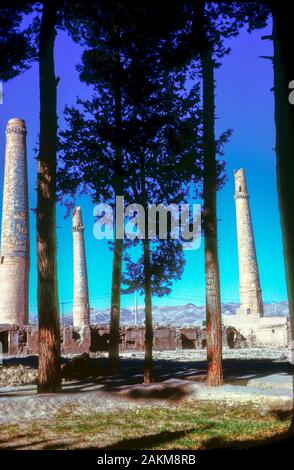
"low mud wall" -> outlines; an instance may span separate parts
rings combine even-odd
[[[90,353],[101,352],[107,352],[109,347],[109,325],[92,325],[86,327],[78,328],[71,326],[65,326],[61,327],[61,348],[62,354],[80,354],[86,352]],[[175,328],[163,326],[156,326],[154,329],[153,344],[154,350],[159,351],[182,349],[206,349],[206,327],[191,327]],[[0,325],[0,352],[7,354],[38,354],[38,330],[37,326],[28,325],[20,327],[16,325]],[[128,326],[120,328],[120,351],[144,351],[144,342],[145,330],[144,326]],[[247,347],[251,345],[247,341],[235,328],[229,327],[223,327],[223,346],[233,348]]]

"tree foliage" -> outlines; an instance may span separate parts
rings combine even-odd
[[[29,1],[23,1],[13,0],[8,1],[2,0],[0,8],[0,80],[7,81],[13,78],[29,67],[30,64],[34,55],[34,51],[31,45],[29,35],[29,28],[22,27],[22,22],[25,14],[28,14],[31,10],[31,6]]]

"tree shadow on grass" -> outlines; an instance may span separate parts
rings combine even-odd
[[[120,450],[134,450],[151,449],[155,447],[155,446],[159,446],[187,436],[197,428],[192,428],[187,430],[175,431],[165,431],[158,434],[153,434],[148,436],[144,436],[137,438],[128,439],[124,439],[116,443],[109,445],[105,447],[87,446],[82,448],[82,450],[101,450],[105,451]],[[50,445],[43,447],[43,450],[50,450],[59,449],[63,444],[58,444]]]
[[[30,435],[20,434],[9,440],[5,439],[0,440],[0,448],[14,450],[18,449],[37,448],[41,450],[59,450],[63,449],[76,450],[86,450],[90,451],[99,450],[109,451],[116,450],[142,450],[146,449],[151,450],[155,448],[164,449],[168,443],[168,450],[174,450],[179,449],[179,442],[172,443],[183,438],[189,438],[192,443],[190,449],[212,450],[217,449],[222,450],[227,450],[231,449],[238,450],[244,450],[265,451],[269,448],[273,450],[294,443],[293,434],[290,430],[268,437],[243,439],[233,438],[228,439],[221,436],[217,437],[213,437],[201,442],[201,434],[214,428],[214,423],[209,423],[202,427],[193,427],[176,431],[163,431],[159,433],[132,438],[127,438],[115,443],[104,446],[86,445],[81,447],[79,437],[76,441],[72,440],[65,442],[63,438],[59,442],[57,437],[51,441],[40,440],[36,435],[35,440]],[[272,414],[278,413],[279,418],[283,420],[289,418],[289,412],[283,412],[281,416],[279,411]],[[192,436],[193,432],[199,439],[199,446],[196,439],[194,446]],[[101,438],[97,437],[97,441],[101,444]],[[25,442],[17,442],[18,438],[23,441],[28,440]]]
[[[179,449],[179,445],[172,445],[173,442],[183,438],[189,437],[192,433],[196,432],[200,433],[208,429],[213,428],[213,423],[200,430],[197,428],[193,428],[177,431],[164,431],[160,433],[147,436],[142,436],[137,438],[125,439],[107,446],[100,447],[94,446],[77,447],[72,443],[59,443],[49,444],[41,448],[45,450],[70,449],[73,450],[77,449],[89,451],[100,450],[106,451],[123,450],[151,450],[155,448],[164,449],[166,444],[168,444],[168,450],[175,450]],[[293,436],[288,432],[284,432],[270,438],[239,440],[227,440],[221,437],[213,437],[204,442],[200,443],[199,449],[204,450],[242,450],[265,451],[269,448],[273,450],[293,443]],[[191,449],[196,449],[196,445],[188,448]]]
[[[28,440],[27,442],[19,443],[13,441],[17,438],[16,437],[9,441],[0,442],[0,451],[3,450],[27,450],[28,448],[32,450],[37,446],[43,449],[43,447],[47,442],[49,442],[44,439],[36,440]]]
[[[105,451],[118,450],[133,450],[152,449],[155,447],[170,443],[176,440],[187,437],[192,433],[196,431],[200,432],[199,428],[193,427],[192,428],[176,431],[164,431],[157,434],[148,435],[135,438],[125,439],[106,446],[87,446],[82,447],[72,442],[58,442],[57,439],[53,439],[54,442],[50,443],[40,440],[32,441],[28,435],[21,434],[9,441],[9,447],[1,444],[8,443],[8,440],[4,440],[0,441],[0,448],[14,450],[26,448],[32,448],[37,445],[39,450],[60,450],[64,449],[75,450],[101,450]],[[26,437],[28,442],[18,444],[17,442],[13,442],[19,438],[24,439]],[[214,426],[211,423],[202,428],[201,432]],[[79,445],[80,440],[78,442]]]
[[[7,438],[1,438],[0,441],[0,448],[4,446],[4,444],[9,443],[11,443],[11,438],[9,437]],[[15,440],[25,438],[27,435],[24,433],[21,434],[13,436],[14,441]]]
[[[272,450],[276,448],[277,449],[280,447],[286,446],[294,443],[294,434],[290,431],[285,431],[287,432],[279,433],[275,436],[258,439],[244,439],[228,440],[222,437],[215,437],[211,438],[202,444],[201,448],[204,450],[223,449],[234,449],[258,451],[265,451],[269,448]]]

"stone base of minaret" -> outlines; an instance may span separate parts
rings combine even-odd
[[[235,315],[222,315],[222,323],[224,327],[232,327],[239,331],[243,337],[250,341],[252,347],[262,347],[260,346],[275,348],[283,347],[289,343],[288,338],[288,321],[287,317],[262,317],[256,314],[251,315],[242,309],[238,309]]]
[[[2,257],[0,261],[0,277],[1,319],[1,323],[14,324],[20,324],[18,325],[28,324],[28,301],[29,263],[27,259],[20,257],[10,257]]]

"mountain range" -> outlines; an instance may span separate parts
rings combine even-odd
[[[168,325],[176,327],[185,326],[201,326],[205,320],[205,306],[197,306],[191,302],[186,304],[178,306],[153,306],[153,319],[154,325]],[[264,303],[264,312],[265,316],[271,316],[286,317],[289,315],[288,302],[284,301],[275,303]],[[108,324],[110,317],[110,308],[105,309],[93,309],[91,312],[91,324]],[[135,321],[135,315],[134,308],[121,308],[121,324],[126,325],[134,325]],[[226,303],[222,305],[222,315],[231,315],[235,314],[239,304],[235,303]],[[144,306],[138,306],[138,324],[144,324]],[[65,314],[62,319],[62,324],[72,324],[72,314]],[[31,319],[32,323],[36,323],[37,318],[34,315]]]

